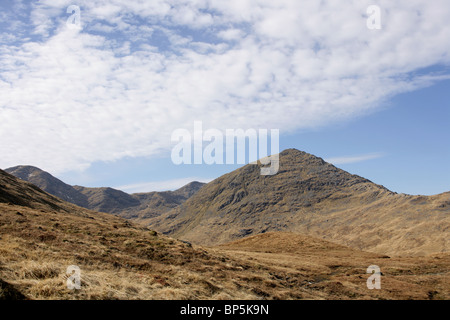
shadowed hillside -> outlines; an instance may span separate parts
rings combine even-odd
[[[77,207],[45,192],[33,184],[20,180],[4,171],[0,170],[0,203],[8,203],[14,205],[22,206],[35,209],[69,211],[79,207]]]
[[[38,168],[31,166],[17,166],[4,170],[8,173],[20,179],[31,183],[43,190],[65,201],[75,204],[75,205],[87,208],[88,206],[88,201],[87,197],[80,193],[73,187],[65,183],[46,172]]]
[[[111,188],[88,188],[80,186],[71,186],[65,183],[46,172],[38,168],[30,166],[18,166],[4,170],[22,180],[30,182],[45,191],[63,200],[88,209],[103,212],[116,214],[125,218],[133,219],[139,222],[146,223],[147,219],[152,218],[168,211],[178,206],[183,203],[200,189],[205,184],[198,182],[192,182],[177,190],[171,191],[130,194]]]

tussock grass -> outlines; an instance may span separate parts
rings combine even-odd
[[[119,218],[106,214],[74,213],[40,210],[4,204],[0,204],[0,296],[31,299],[211,299],[372,299],[449,299],[449,255],[444,255],[420,258],[387,259],[386,256],[354,250],[322,240],[291,234],[269,233],[213,248],[198,247],[152,232],[146,228],[128,223]],[[368,290],[365,285],[367,277],[365,270],[370,264],[379,264],[383,271],[382,286],[387,289],[377,292]],[[69,290],[66,283],[69,276],[66,272],[69,265],[78,265],[81,270],[81,290]],[[53,237],[39,237],[43,234],[52,234]],[[20,210],[21,216],[15,213]]]

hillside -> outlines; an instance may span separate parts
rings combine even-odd
[[[13,205],[21,206],[33,209],[48,210],[55,210],[67,212],[71,211],[80,212],[79,207],[73,205],[45,192],[33,184],[17,178],[9,174],[4,171],[0,170],[0,203],[6,203]]]
[[[139,201],[140,205],[135,207],[128,207],[116,213],[120,216],[143,224],[148,224],[149,219],[156,217],[177,207],[182,204],[199,190],[203,187],[204,183],[196,182],[192,182],[175,191],[152,192],[148,193],[136,193],[131,196]]]
[[[18,178],[33,184],[45,191],[63,200],[88,209],[101,212],[111,213],[140,222],[146,223],[148,218],[152,218],[168,211],[176,207],[181,204],[198,191],[205,184],[198,182],[193,182],[175,191],[153,192],[148,193],[128,194],[122,191],[111,188],[90,188],[79,186],[72,186],[67,184],[48,173],[38,168],[30,166],[18,166],[4,170]]]
[[[297,234],[280,232],[269,233],[246,237],[217,247],[219,251],[244,260],[252,261],[261,265],[269,265],[273,268],[286,273],[286,278],[292,285],[319,291],[317,295],[327,299],[327,295],[340,296],[349,296],[353,299],[362,299],[365,294],[370,291],[360,282],[367,280],[367,276],[360,273],[370,265],[378,265],[381,270],[381,290],[374,290],[373,294],[380,299],[391,299],[398,294],[407,299],[450,299],[450,254],[442,254],[423,257],[395,258],[357,250],[323,240]],[[296,274],[300,273],[304,277],[299,283]]]
[[[375,254],[364,253],[338,246],[339,250],[352,252],[352,259],[337,262],[350,267],[352,275],[346,281],[338,280],[345,275],[326,263],[330,261],[301,261],[294,256],[283,258],[292,265],[281,265],[277,255],[277,263],[271,258],[264,262],[255,250],[255,257],[243,253],[238,256],[232,250],[245,250],[235,244],[215,249],[192,246],[188,243],[169,238],[115,216],[87,210],[62,201],[31,185],[0,170],[0,299],[303,299],[396,299],[445,298],[445,276],[419,275],[402,279],[402,272],[412,266],[412,262],[401,262],[402,266],[393,273],[393,287],[381,292],[370,291],[365,286],[365,267],[372,262],[381,263],[386,258]],[[299,242],[295,235],[291,240],[300,252],[302,248],[307,249],[314,245],[316,254],[326,255],[324,251],[337,246],[325,242],[304,237]],[[69,265],[78,265],[81,271],[81,289],[73,291],[66,287],[66,270]],[[444,255],[433,265],[434,271],[440,271],[449,261]],[[435,284],[431,297],[428,282]],[[420,269],[425,270],[430,267],[429,263]],[[414,281],[421,281],[424,285],[418,286]],[[410,286],[408,290],[400,289],[406,285]]]
[[[203,245],[215,245],[235,240],[246,236],[273,231],[289,231],[322,238],[358,249],[393,255],[403,254],[414,255],[423,255],[440,252],[448,252],[450,248],[450,193],[427,197],[397,194],[368,180],[341,170],[317,157],[294,149],[289,149],[280,153],[280,170],[275,176],[261,176],[257,165],[248,165],[214,180],[202,188],[182,205],[169,212],[149,220],[149,225],[156,230]]]
[[[79,206],[87,208],[88,206],[88,198],[76,190],[76,189],[53,176],[47,172],[32,166],[17,166],[11,168],[5,169],[6,172],[22,180],[29,182],[50,194],[51,194],[67,202],[69,202]]]
[[[126,220],[109,214],[94,212],[64,202],[44,192],[33,185],[18,179],[0,170],[0,298],[5,299],[202,299],[218,298],[239,299],[258,299],[257,289],[260,285],[259,281],[252,280],[259,271],[253,265],[233,260],[223,255],[212,254],[200,248],[193,248],[190,244],[166,237],[148,229],[131,223]],[[78,291],[68,290],[66,286],[66,268],[70,265],[78,265],[82,273],[82,289]],[[231,280],[236,272],[249,277],[237,284]],[[290,298],[295,293],[292,289],[285,297]],[[219,271],[224,277],[215,277]],[[236,290],[238,284],[240,290]]]
[[[287,233],[268,233],[214,248],[203,248],[165,236],[112,215],[87,210],[62,201],[30,184],[20,180],[0,170],[0,299],[449,299],[449,255],[438,255],[421,258],[390,259],[383,255],[358,251],[318,239]],[[366,268],[372,264],[378,264],[383,270],[382,284],[384,290],[368,290],[366,286]],[[66,287],[67,276],[66,271],[69,265],[77,265],[81,271],[81,289],[73,291]]]

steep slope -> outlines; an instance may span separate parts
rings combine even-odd
[[[134,194],[130,195],[122,191],[111,188],[88,188],[80,186],[70,186],[48,173],[38,168],[30,166],[18,166],[4,170],[22,180],[30,182],[45,191],[63,200],[88,209],[108,213],[112,213],[129,219],[133,219],[139,222],[146,223],[147,219],[152,218],[168,211],[176,207],[181,204],[198,191],[205,184],[197,182],[193,182],[175,191],[155,192]]]
[[[262,297],[257,291],[261,284],[253,279],[262,272],[251,263],[233,260],[221,254],[210,253],[200,248],[193,248],[190,244],[166,237],[141,226],[135,225],[122,218],[113,215],[91,211],[65,202],[43,191],[31,184],[18,179],[0,169],[0,299],[209,299],[213,298],[238,299],[258,299]],[[66,268],[71,265],[77,265],[81,270],[81,290],[68,290],[66,284]],[[296,296],[301,289],[289,290],[285,282],[279,281],[280,287],[288,290],[283,297],[290,298]],[[238,273],[246,278],[237,283],[229,279],[235,279]],[[313,298],[314,292],[309,290],[304,294]],[[264,273],[268,278],[272,270],[266,269]],[[219,270],[224,277],[214,278]]]
[[[63,182],[50,174],[38,168],[31,166],[18,166],[6,169],[5,170],[6,172],[18,178],[31,183],[51,194],[65,201],[75,204],[75,205],[87,208],[88,206],[88,201],[86,197],[71,186]]]
[[[216,257],[202,250],[195,249],[188,244],[160,235],[146,228],[134,225],[124,219],[105,213],[93,212],[63,201],[41,190],[30,183],[18,179],[0,169],[0,299],[123,299],[132,298],[136,299],[207,298],[222,292],[228,298],[226,287],[212,291],[210,287],[217,288],[202,276],[208,263],[217,262],[218,266],[224,267],[223,257]],[[66,286],[66,268],[71,265],[78,265],[82,272],[82,289],[78,291],[68,290]],[[235,297],[245,298],[258,296],[251,292],[252,285]],[[189,279],[189,284],[182,286],[185,279]]]
[[[79,207],[62,200],[45,192],[33,184],[26,182],[15,177],[0,169],[0,203],[6,203],[35,209],[48,210],[58,210],[67,212],[73,210],[78,211]]]
[[[248,165],[221,177],[208,184],[181,206],[149,221],[151,227],[167,234],[205,245],[214,245],[238,239],[248,235],[274,231],[290,231],[315,236],[360,249],[389,254],[426,254],[434,252],[447,252],[450,248],[450,193],[430,197],[401,195],[392,192],[363,178],[343,171],[317,157],[294,149],[283,151],[280,155],[280,170],[275,176],[261,176],[257,165]]]

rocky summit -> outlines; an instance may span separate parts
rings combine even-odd
[[[204,245],[216,245],[248,236],[272,231],[289,231],[318,237],[355,248],[390,254],[411,254],[416,255],[448,251],[450,244],[450,193],[433,196],[415,196],[395,193],[362,177],[351,174],[334,166],[315,156],[295,149],[289,149],[280,153],[280,170],[275,176],[261,176],[258,165],[248,165],[221,177],[207,184],[180,206],[148,221],[151,227],[167,234]]]

